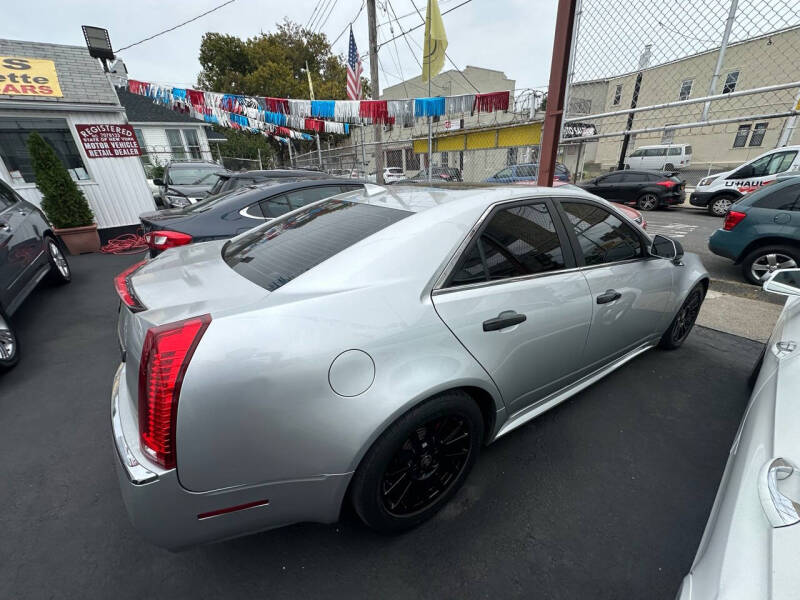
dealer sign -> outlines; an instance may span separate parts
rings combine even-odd
[[[131,125],[103,124],[79,124],[75,126],[84,149],[88,158],[110,158],[140,156],[142,153]]]
[[[14,95],[48,97],[63,97],[56,71],[54,62],[50,60],[19,57],[10,57],[0,56],[0,95]]]

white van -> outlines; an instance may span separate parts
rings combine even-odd
[[[710,213],[716,216],[725,216],[733,203],[745,193],[771,182],[780,174],[789,174],[800,170],[800,146],[787,146],[766,152],[734,169],[701,179],[690,197],[690,204],[701,207],[707,207]]]
[[[637,169],[673,171],[685,168],[690,165],[692,156],[692,146],[685,144],[672,144],[668,145],[662,145],[642,146],[636,149],[626,158],[625,169]]]

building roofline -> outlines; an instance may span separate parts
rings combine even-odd
[[[0,38],[0,42],[6,41],[17,42],[41,46],[56,47],[63,48],[80,49],[86,51],[88,55],[88,48],[84,46],[69,44],[61,44],[46,42],[41,42],[28,40],[9,38]]]

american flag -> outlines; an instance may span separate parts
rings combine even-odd
[[[362,65],[351,27],[350,33],[349,50],[347,69],[347,81],[346,85],[347,91],[347,97],[352,100],[360,100],[362,93],[361,81]]]

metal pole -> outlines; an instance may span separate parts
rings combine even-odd
[[[625,136],[624,134],[617,167],[618,170],[623,170],[624,168],[625,157],[627,153],[630,137],[630,133],[628,133],[632,128],[634,118],[634,114],[632,111],[628,116]],[[636,79],[631,104],[631,109],[635,109],[637,106],[639,93],[643,75],[641,71],[638,71]]]
[[[428,150],[427,181],[430,185],[432,179],[432,118],[429,114],[428,119]],[[430,50],[431,46],[430,37],[430,27],[426,26],[429,38],[428,43],[429,54],[427,58],[428,62],[428,97],[431,98],[431,82],[432,78],[431,71],[431,61]],[[431,10],[430,0],[428,2],[426,16],[426,23]]]
[[[316,136],[316,143],[318,158],[318,165],[321,171],[323,167],[320,140],[319,134],[317,131]]]
[[[365,150],[365,142],[364,125],[361,125],[361,138],[362,142],[361,146],[362,156],[362,167],[364,170],[364,177],[365,179],[367,174],[366,169],[367,164]],[[360,173],[357,173],[356,177],[361,177]]]
[[[376,4],[375,0],[366,0],[368,12],[369,42],[370,67],[372,99],[377,101],[380,96],[380,88],[378,72],[379,68],[378,55],[376,17]],[[383,173],[382,134],[382,124],[379,123],[374,125],[375,150],[376,182],[380,185],[384,184]]]
[[[541,138],[541,150],[539,172],[537,178],[537,186],[551,186],[553,178],[564,107],[564,100],[572,41],[572,36],[577,0],[558,0],[558,6],[549,81],[547,103]]]
[[[775,148],[786,146],[789,142],[796,128],[797,116],[795,115],[789,117],[785,123],[777,144]],[[799,90],[794,100],[795,104],[793,108],[797,109],[800,104],[800,91]]]
[[[723,64],[733,23],[734,23],[736,13],[738,5],[738,0],[731,0],[731,3],[727,20],[714,72],[711,79],[708,95],[712,96],[716,93],[716,89],[718,81]],[[711,103],[706,101],[700,121],[707,121]]]
[[[287,144],[289,152],[289,155],[290,167],[294,167],[294,162],[292,150],[291,139],[290,137],[287,137]]]
[[[263,170],[263,166],[262,162],[261,151],[259,147],[258,150],[258,156],[259,170]]]
[[[571,86],[574,75],[574,62],[575,50],[577,43],[582,12],[582,0],[577,0],[575,11],[574,25],[572,37],[571,46],[569,57],[569,68],[566,85],[564,99],[564,113],[565,117],[569,115],[570,107]],[[563,137],[563,131],[564,121],[562,120],[561,130],[559,136],[559,142]]]

